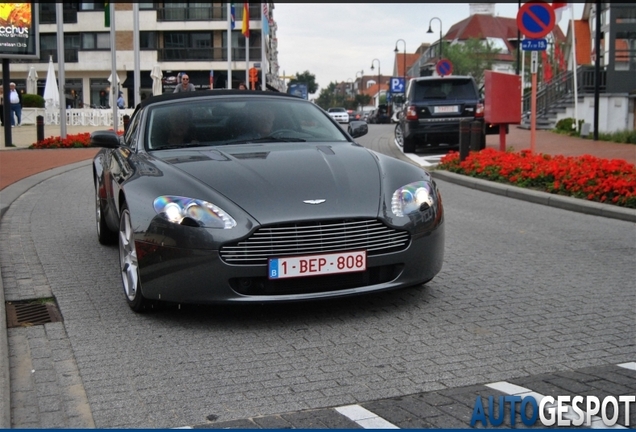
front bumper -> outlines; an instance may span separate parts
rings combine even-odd
[[[147,298],[173,302],[210,304],[215,303],[238,303],[285,302],[324,299],[356,295],[417,285],[429,281],[441,270],[444,252],[444,224],[441,220],[432,230],[412,235],[410,245],[403,251],[372,256],[367,258],[367,272],[297,278],[272,281],[267,279],[268,265],[231,265],[224,262],[217,251],[168,247],[136,240],[143,296]]]

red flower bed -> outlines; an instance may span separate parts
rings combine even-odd
[[[81,133],[77,134],[68,134],[64,140],[60,137],[48,137],[29,146],[29,148],[33,149],[56,148],[71,148],[90,147],[90,133]],[[118,131],[119,136],[123,134],[123,131]]]
[[[543,154],[532,154],[527,150],[516,153],[499,151],[488,148],[478,152],[471,152],[463,162],[459,162],[459,153],[449,152],[441,161],[439,168],[461,174],[543,191],[632,208],[636,208],[636,167],[623,160],[607,160],[588,155],[578,157],[554,156]]]

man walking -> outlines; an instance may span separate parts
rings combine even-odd
[[[14,113],[17,118],[17,125],[21,127],[22,95],[17,91],[15,82],[10,82],[10,90],[9,99],[11,111],[11,127],[15,127]]]
[[[195,89],[194,85],[189,82],[189,77],[187,74],[183,74],[181,78],[181,83],[176,86],[174,92],[174,93],[191,91],[195,91]]]

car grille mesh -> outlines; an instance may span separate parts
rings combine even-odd
[[[223,246],[220,252],[221,258],[226,262],[232,264],[266,264],[269,258],[297,255],[305,255],[355,250],[366,250],[368,256],[397,251],[405,249],[410,241],[410,236],[408,232],[393,229],[376,220],[369,220],[353,221],[349,220],[315,223],[286,225],[260,228],[248,238],[237,243]]]

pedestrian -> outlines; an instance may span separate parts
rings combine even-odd
[[[247,88],[245,84],[246,83],[241,82],[239,85],[239,90],[247,90]]]
[[[22,95],[17,91],[15,82],[10,82],[10,88],[9,99],[11,110],[11,127],[14,127],[16,123],[15,122],[14,113],[17,118],[17,126],[21,126],[22,102]]]
[[[3,86],[0,85],[0,120],[1,126],[4,126],[4,95]]]
[[[196,91],[194,85],[189,82],[189,77],[187,74],[183,74],[181,78],[181,83],[176,86],[174,91],[173,93],[192,91]]]
[[[123,92],[120,91],[119,94],[117,101],[117,104],[118,108],[123,109],[125,108],[125,101],[123,96]]]

